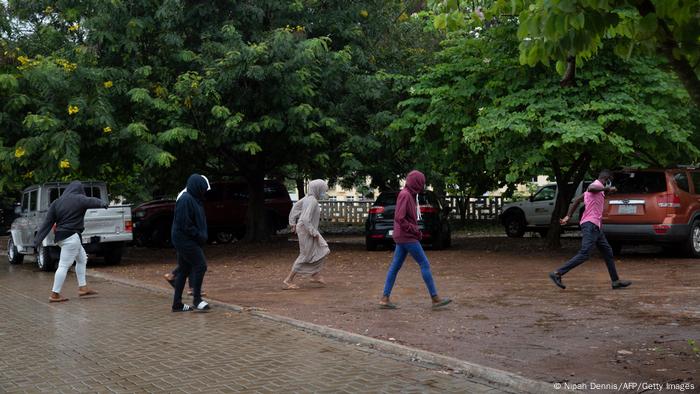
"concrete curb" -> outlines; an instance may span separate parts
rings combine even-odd
[[[284,323],[311,333],[397,356],[407,362],[419,362],[431,364],[464,374],[469,377],[479,378],[519,393],[530,393],[534,394],[547,393],[565,393],[570,391],[559,389],[555,389],[553,384],[534,380],[512,373],[468,362],[463,360],[370,337],[274,314],[263,312],[255,308],[248,308],[220,301],[208,300],[211,305],[238,312],[247,312],[253,316],[280,323]],[[88,276],[129,286],[139,288],[166,295],[171,294],[167,289],[133,280],[122,278],[88,269]]]

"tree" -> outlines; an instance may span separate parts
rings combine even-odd
[[[487,174],[497,178],[503,175],[508,183],[520,182],[542,173],[553,173],[561,191],[554,210],[549,238],[550,245],[557,246],[559,241],[559,219],[567,207],[575,187],[591,169],[629,165],[661,165],[697,159],[698,151],[691,141],[695,118],[688,95],[674,76],[663,71],[656,59],[645,57],[624,60],[605,49],[579,73],[580,86],[561,88],[545,66],[523,67],[518,62],[518,44],[515,24],[507,23],[478,33],[462,35],[448,41],[439,56],[441,62],[429,70],[415,87],[415,97],[404,104],[409,107],[425,108],[424,115],[413,109],[405,113],[406,121],[416,123],[420,139],[423,132],[458,130],[462,135],[461,144],[470,152],[457,163],[468,168],[476,161],[482,161]]]

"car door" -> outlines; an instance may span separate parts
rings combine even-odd
[[[693,187],[692,194],[693,198],[689,212],[693,216],[696,212],[700,212],[700,171],[691,171],[690,173],[691,179],[691,183]]]
[[[34,236],[36,231],[37,231],[43,217],[39,215],[39,188],[28,190],[28,206],[26,216],[26,225],[23,236],[27,246],[34,244]]]
[[[531,199],[531,210],[532,214],[529,218],[529,225],[544,226],[549,225],[554,206],[556,195],[556,185],[548,185],[541,188]]]
[[[672,178],[677,187],[676,193],[680,200],[680,209],[676,209],[677,215],[687,218],[692,217],[692,211],[697,204],[697,197],[691,193],[691,181],[687,171],[682,170],[672,172]]]
[[[15,238],[15,241],[19,247],[23,248],[29,245],[30,240],[29,235],[29,221],[28,217],[29,201],[29,191],[25,191],[22,195],[21,202],[21,211],[20,215],[14,222],[12,226],[13,234]]]

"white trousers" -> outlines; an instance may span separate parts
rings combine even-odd
[[[55,274],[53,289],[52,291],[56,293],[60,293],[70,267],[76,262],[76,274],[79,287],[86,286],[86,275],[87,255],[82,245],[80,235],[74,234],[68,238],[57,243],[61,249],[59,264]]]

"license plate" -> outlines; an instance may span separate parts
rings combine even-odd
[[[388,236],[391,236],[389,237],[393,236],[393,230],[389,230],[388,232]]]
[[[637,206],[635,205],[622,205],[618,206],[618,214],[624,215],[635,214],[637,213]]]

